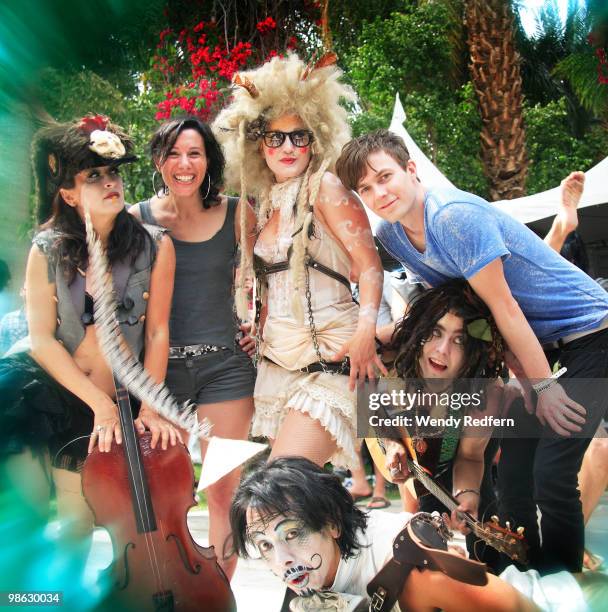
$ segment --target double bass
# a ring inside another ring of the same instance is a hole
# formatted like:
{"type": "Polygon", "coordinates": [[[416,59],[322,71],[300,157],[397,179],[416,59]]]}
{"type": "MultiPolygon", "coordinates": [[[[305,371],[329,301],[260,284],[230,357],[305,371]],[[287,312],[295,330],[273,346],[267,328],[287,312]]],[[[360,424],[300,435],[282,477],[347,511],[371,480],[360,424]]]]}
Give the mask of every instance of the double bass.
{"type": "Polygon", "coordinates": [[[218,564],[214,549],[200,546],[193,539],[187,526],[186,513],[194,504],[194,474],[189,453],[181,443],[164,450],[151,448],[151,433],[139,434],[135,431],[128,392],[115,378],[116,394],[123,437],[123,445],[113,444],[110,453],[101,453],[97,447],[88,457],[83,467],[82,476],[83,493],[94,514],[96,525],[105,527],[110,532],[114,561],[111,569],[113,584],[110,599],[117,609],[157,612],[191,612],[204,610],[208,612],[231,612],[236,610],[235,600],[227,578],[218,564]]]}

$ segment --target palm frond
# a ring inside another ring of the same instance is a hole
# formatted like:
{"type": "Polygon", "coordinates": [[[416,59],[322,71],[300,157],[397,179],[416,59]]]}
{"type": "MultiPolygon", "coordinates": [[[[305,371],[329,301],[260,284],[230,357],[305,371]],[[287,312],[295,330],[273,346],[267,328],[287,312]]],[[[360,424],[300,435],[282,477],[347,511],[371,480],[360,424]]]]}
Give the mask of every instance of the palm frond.
{"type": "Polygon", "coordinates": [[[608,113],[608,86],[598,82],[598,61],[592,51],[571,54],[557,64],[553,71],[554,76],[568,80],[575,94],[586,109],[598,116],[606,117],[608,113]]]}

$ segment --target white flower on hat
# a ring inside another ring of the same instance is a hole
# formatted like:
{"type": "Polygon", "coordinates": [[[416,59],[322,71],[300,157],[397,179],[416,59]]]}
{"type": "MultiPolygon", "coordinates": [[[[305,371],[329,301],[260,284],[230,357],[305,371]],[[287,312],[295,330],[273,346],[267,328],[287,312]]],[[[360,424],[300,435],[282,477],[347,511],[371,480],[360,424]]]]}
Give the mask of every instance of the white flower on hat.
{"type": "Polygon", "coordinates": [[[103,158],[116,159],[123,157],[125,154],[125,148],[121,140],[116,134],[107,130],[95,130],[91,132],[90,137],[89,149],[103,158]]]}

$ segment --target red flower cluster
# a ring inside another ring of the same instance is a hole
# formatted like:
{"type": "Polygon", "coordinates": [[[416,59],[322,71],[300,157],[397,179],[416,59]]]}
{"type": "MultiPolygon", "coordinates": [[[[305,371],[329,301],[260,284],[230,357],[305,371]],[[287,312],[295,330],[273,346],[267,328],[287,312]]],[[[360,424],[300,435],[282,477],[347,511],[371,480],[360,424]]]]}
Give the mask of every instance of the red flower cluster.
{"type": "Polygon", "coordinates": [[[276,28],[276,23],[273,18],[269,16],[264,20],[257,23],[256,28],[262,35],[266,34],[270,32],[276,28]]]}
{"type": "Polygon", "coordinates": [[[167,28],[167,29],[161,31],[159,35],[160,44],[161,43],[163,43],[167,36],[171,35],[173,32],[171,28],[167,28]]]}
{"type": "MultiPolygon", "coordinates": [[[[197,22],[193,27],[183,29],[178,33],[168,28],[160,32],[156,53],[151,62],[152,69],[147,76],[148,83],[164,92],[164,99],[158,103],[155,118],[160,121],[170,118],[174,112],[195,114],[208,121],[228,97],[233,77],[237,72],[281,54],[276,49],[266,50],[261,38],[278,28],[275,19],[269,16],[255,25],[259,34],[252,42],[238,41],[231,45],[227,43],[222,30],[214,20],[197,22]]],[[[289,50],[296,49],[298,40],[292,35],[286,42],[285,47],[289,50]]]]}
{"type": "Polygon", "coordinates": [[[608,57],[606,52],[608,48],[608,36],[606,32],[602,34],[597,30],[589,33],[587,40],[592,47],[596,47],[595,54],[598,59],[597,74],[598,72],[598,82],[601,84],[608,84],[608,57]]]}
{"type": "Polygon", "coordinates": [[[191,82],[182,87],[178,87],[173,91],[166,92],[165,99],[158,104],[158,111],[155,115],[155,119],[160,120],[165,120],[170,118],[174,109],[182,113],[197,115],[206,120],[209,118],[210,112],[217,100],[220,94],[217,88],[217,81],[212,81],[202,80],[198,83],[191,82]]]}

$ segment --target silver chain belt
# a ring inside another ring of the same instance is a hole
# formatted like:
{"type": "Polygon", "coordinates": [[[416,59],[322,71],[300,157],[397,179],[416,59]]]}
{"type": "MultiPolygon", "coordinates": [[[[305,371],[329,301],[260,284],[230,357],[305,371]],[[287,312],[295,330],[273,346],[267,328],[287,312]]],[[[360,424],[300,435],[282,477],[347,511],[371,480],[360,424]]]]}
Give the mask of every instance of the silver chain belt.
{"type": "Polygon", "coordinates": [[[217,352],[221,350],[228,350],[229,347],[205,344],[197,344],[195,345],[177,346],[169,348],[169,359],[193,358],[207,354],[217,352]]]}

